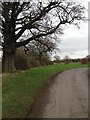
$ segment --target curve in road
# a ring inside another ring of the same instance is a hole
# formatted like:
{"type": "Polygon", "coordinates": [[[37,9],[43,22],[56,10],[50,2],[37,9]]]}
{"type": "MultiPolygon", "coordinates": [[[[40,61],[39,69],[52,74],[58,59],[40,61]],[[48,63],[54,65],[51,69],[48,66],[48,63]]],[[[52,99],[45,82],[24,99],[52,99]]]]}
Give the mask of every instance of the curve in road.
{"type": "Polygon", "coordinates": [[[83,69],[78,69],[68,70],[61,73],[56,77],[54,82],[49,88],[47,92],[39,102],[39,103],[34,109],[30,117],[39,118],[88,118],[88,82],[87,71],[89,71],[85,68],[83,69]]]}

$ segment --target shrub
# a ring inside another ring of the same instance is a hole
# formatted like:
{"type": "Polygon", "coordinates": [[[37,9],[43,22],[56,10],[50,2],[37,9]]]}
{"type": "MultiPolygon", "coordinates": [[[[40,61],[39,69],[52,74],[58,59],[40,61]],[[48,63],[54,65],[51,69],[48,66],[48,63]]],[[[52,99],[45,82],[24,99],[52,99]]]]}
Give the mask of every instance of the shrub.
{"type": "Polygon", "coordinates": [[[25,54],[23,49],[21,48],[17,50],[15,58],[15,63],[16,69],[20,70],[24,70],[30,68],[29,60],[28,59],[26,54],[25,54]]]}

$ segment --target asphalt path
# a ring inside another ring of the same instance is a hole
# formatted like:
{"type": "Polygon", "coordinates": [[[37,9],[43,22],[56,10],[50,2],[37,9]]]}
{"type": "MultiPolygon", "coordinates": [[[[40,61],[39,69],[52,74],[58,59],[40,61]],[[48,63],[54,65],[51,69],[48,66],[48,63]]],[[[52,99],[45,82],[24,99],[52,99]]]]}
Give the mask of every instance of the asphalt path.
{"type": "Polygon", "coordinates": [[[49,88],[47,92],[43,96],[39,102],[35,107],[29,117],[40,118],[88,118],[88,83],[87,68],[82,68],[84,69],[78,69],[68,70],[61,73],[57,76],[52,84],[49,88]]]}

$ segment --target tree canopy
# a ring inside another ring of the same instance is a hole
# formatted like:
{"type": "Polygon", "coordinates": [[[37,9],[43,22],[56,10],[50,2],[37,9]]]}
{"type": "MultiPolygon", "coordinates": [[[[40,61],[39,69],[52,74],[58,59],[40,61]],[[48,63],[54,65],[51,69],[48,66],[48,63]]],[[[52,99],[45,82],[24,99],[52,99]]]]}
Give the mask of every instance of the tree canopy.
{"type": "Polygon", "coordinates": [[[85,10],[85,8],[79,4],[78,4],[75,2],[70,1],[66,0],[58,0],[58,2],[54,1],[52,2],[48,0],[43,2],[43,0],[40,3],[39,0],[34,1],[32,0],[29,2],[24,2],[22,1],[20,2],[17,0],[17,2],[1,2],[0,7],[1,5],[1,18],[0,27],[1,31],[0,34],[1,42],[3,49],[3,65],[4,71],[8,71],[12,71],[13,67],[11,67],[13,62],[12,58],[10,58],[10,56],[15,54],[17,48],[22,46],[27,47],[28,44],[30,44],[30,42],[36,41],[50,49],[52,47],[49,47],[47,43],[56,43],[58,40],[58,34],[62,34],[62,25],[69,24],[71,24],[78,25],[80,21],[85,20],[84,14],[85,10]],[[6,64],[4,63],[8,63],[8,67],[6,64]],[[8,68],[8,70],[4,68],[6,68],[7,66],[8,68]]]}

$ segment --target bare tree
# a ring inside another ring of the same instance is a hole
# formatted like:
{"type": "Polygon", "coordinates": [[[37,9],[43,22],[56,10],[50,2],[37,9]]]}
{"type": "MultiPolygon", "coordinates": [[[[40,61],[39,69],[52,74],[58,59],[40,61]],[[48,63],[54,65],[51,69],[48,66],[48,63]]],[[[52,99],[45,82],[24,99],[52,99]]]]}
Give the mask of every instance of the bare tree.
{"type": "Polygon", "coordinates": [[[13,71],[15,68],[14,62],[14,58],[16,51],[18,47],[25,46],[32,41],[37,41],[44,45],[44,46],[48,46],[47,45],[45,40],[43,42],[43,38],[45,39],[45,37],[52,38],[52,41],[57,41],[57,38],[58,34],[62,33],[61,30],[61,25],[66,24],[71,24],[78,25],[78,24],[81,20],[85,20],[84,14],[85,8],[81,6],[81,5],[74,2],[69,2],[66,0],[61,0],[57,2],[44,1],[40,2],[38,0],[34,2],[34,1],[31,0],[30,2],[3,2],[0,4],[2,13],[0,13],[1,14],[2,24],[0,21],[0,27],[2,31],[0,34],[1,38],[1,43],[3,47],[3,71],[6,72],[13,72],[13,71]]]}
{"type": "Polygon", "coordinates": [[[70,57],[67,55],[64,57],[64,62],[67,64],[69,64],[71,61],[70,57]]]}
{"type": "Polygon", "coordinates": [[[27,46],[25,50],[27,55],[28,50],[29,51],[34,55],[38,55],[39,59],[42,64],[43,60],[43,57],[48,56],[55,50],[53,49],[57,49],[57,47],[55,43],[49,40],[46,39],[46,38],[40,41],[46,41],[44,42],[46,43],[43,42],[43,44],[37,41],[30,42],[27,46]]]}
{"type": "Polygon", "coordinates": [[[60,61],[60,56],[56,55],[54,56],[55,62],[59,63],[60,61]]]}

